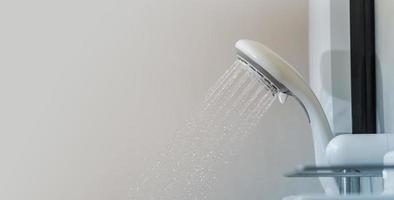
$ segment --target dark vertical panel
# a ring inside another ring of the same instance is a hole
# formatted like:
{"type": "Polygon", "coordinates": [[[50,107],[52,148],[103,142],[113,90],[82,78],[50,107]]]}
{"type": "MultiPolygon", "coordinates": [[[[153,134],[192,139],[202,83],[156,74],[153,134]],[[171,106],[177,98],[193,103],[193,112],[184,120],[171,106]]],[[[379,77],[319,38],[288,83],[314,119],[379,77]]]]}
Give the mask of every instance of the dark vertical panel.
{"type": "Polygon", "coordinates": [[[375,41],[374,8],[374,0],[350,0],[350,23],[351,45],[351,75],[352,107],[353,133],[376,133],[376,92],[375,69],[375,41]]]}

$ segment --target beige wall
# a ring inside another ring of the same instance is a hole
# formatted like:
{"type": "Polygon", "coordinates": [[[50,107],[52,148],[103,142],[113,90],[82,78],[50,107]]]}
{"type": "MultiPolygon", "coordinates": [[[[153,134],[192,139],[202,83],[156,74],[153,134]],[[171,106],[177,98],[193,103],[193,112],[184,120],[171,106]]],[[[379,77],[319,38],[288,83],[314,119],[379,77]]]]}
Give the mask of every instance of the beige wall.
{"type": "MultiPolygon", "coordinates": [[[[308,75],[308,1],[278,0],[127,0],[66,0],[62,1],[36,0],[0,1],[0,199],[15,200],[84,200],[88,199],[103,200],[127,199],[130,185],[143,170],[151,165],[201,100],[205,92],[234,60],[234,43],[241,38],[255,39],[268,45],[297,67],[304,76],[308,75]]],[[[281,196],[299,191],[319,191],[318,182],[309,180],[284,180],[280,175],[301,162],[313,163],[310,131],[302,110],[292,99],[285,105],[275,104],[257,130],[245,143],[237,161],[223,171],[222,178],[215,194],[215,199],[277,199],[281,196]]]]}

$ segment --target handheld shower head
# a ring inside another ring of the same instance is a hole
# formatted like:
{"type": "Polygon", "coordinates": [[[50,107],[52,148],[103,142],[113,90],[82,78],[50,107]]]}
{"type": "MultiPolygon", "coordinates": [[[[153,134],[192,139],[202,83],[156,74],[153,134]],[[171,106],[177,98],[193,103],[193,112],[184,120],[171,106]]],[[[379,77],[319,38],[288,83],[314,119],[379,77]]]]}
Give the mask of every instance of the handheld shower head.
{"type": "MultiPolygon", "coordinates": [[[[284,103],[282,96],[292,96],[299,102],[305,111],[309,120],[311,126],[315,153],[315,159],[316,165],[324,166],[327,165],[325,150],[328,143],[333,137],[327,118],[317,98],[306,82],[298,72],[288,63],[273,51],[261,44],[257,42],[249,40],[239,40],[235,46],[238,52],[238,59],[248,64],[255,72],[261,75],[263,81],[271,90],[275,94],[279,94],[279,100],[284,103]]],[[[321,182],[326,193],[337,194],[338,190],[335,181],[332,179],[323,178],[321,182]]]]}

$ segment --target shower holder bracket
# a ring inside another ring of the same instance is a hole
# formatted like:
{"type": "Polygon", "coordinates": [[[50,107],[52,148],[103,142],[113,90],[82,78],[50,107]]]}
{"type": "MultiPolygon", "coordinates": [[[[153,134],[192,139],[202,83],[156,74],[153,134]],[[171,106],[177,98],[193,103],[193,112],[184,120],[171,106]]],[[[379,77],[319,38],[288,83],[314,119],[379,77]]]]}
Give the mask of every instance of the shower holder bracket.
{"type": "Polygon", "coordinates": [[[309,177],[332,177],[336,178],[339,188],[341,195],[349,195],[360,194],[360,178],[365,177],[383,177],[383,170],[394,170],[394,165],[367,165],[332,166],[302,166],[290,172],[285,174],[285,176],[290,178],[309,177]]]}

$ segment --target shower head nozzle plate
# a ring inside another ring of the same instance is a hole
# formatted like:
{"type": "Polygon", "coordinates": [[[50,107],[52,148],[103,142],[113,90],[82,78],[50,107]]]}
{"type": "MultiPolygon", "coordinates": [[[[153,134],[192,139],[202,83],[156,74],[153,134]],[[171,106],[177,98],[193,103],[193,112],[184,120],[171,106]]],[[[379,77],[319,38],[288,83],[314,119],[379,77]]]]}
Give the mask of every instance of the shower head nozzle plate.
{"type": "Polygon", "coordinates": [[[259,65],[252,60],[251,59],[247,59],[249,58],[241,53],[243,52],[238,52],[238,56],[237,59],[241,62],[242,62],[249,67],[258,74],[259,74],[260,78],[260,79],[264,85],[268,87],[268,88],[274,95],[280,92],[285,93],[288,91],[282,84],[275,79],[259,65]]]}

